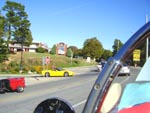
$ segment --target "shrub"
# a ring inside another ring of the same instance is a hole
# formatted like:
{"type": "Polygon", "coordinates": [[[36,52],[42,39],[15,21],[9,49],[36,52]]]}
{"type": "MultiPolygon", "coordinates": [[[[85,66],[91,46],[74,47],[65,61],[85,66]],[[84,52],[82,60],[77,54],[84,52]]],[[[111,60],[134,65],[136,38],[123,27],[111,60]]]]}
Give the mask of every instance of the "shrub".
{"type": "Polygon", "coordinates": [[[34,68],[36,72],[40,74],[43,68],[42,66],[33,66],[33,68],[34,68]]]}
{"type": "Polygon", "coordinates": [[[45,49],[41,47],[38,47],[36,50],[36,52],[40,53],[44,53],[45,51],[45,49]]]}
{"type": "Polygon", "coordinates": [[[15,67],[19,65],[16,61],[11,61],[8,66],[13,67],[15,67]]]}
{"type": "Polygon", "coordinates": [[[30,67],[30,71],[32,72],[36,72],[36,71],[34,67],[30,67]]]}

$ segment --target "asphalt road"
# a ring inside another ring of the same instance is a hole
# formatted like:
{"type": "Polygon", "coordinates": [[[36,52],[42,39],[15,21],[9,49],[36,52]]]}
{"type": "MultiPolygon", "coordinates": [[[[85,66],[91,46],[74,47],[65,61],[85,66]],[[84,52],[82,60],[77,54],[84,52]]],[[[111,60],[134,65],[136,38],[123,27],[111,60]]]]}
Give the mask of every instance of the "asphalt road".
{"type": "MultiPolygon", "coordinates": [[[[94,68],[92,68],[87,71],[88,70],[84,70],[84,73],[81,73],[76,76],[72,77],[65,77],[59,78],[59,80],[48,81],[33,85],[28,85],[23,93],[9,92],[4,94],[0,94],[0,113],[33,113],[34,110],[37,105],[42,101],[52,97],[58,97],[62,98],[66,100],[73,106],[76,111],[76,113],[81,113],[88,96],[93,85],[95,81],[99,74],[94,68]]],[[[131,71],[131,76],[119,76],[116,80],[116,82],[119,82],[124,86],[126,83],[134,81],[139,70],[134,68],[132,68],[131,71]]]]}
{"type": "MultiPolygon", "coordinates": [[[[77,111],[78,113],[78,108],[80,113],[80,105],[82,105],[86,99],[89,93],[94,82],[98,75],[98,72],[94,71],[87,71],[87,73],[83,74],[79,74],[73,77],[60,77],[59,80],[55,80],[39,83],[41,84],[29,85],[26,87],[24,92],[22,93],[11,92],[3,94],[0,95],[0,113],[33,113],[35,107],[42,101],[48,98],[55,97],[59,97],[64,99],[71,103],[71,104],[77,111]]],[[[51,78],[54,79],[56,78],[51,78]]]]}

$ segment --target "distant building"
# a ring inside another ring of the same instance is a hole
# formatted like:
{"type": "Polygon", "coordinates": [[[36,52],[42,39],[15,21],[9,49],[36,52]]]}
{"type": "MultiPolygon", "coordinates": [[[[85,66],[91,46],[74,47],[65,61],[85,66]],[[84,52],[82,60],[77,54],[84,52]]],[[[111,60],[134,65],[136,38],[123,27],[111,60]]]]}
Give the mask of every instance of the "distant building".
{"type": "MultiPolygon", "coordinates": [[[[41,47],[45,49],[45,51],[49,52],[49,48],[48,48],[47,44],[46,44],[39,42],[31,42],[33,43],[29,46],[23,46],[23,51],[28,52],[36,52],[36,49],[39,47],[41,47]]],[[[9,46],[10,51],[12,52],[16,52],[21,50],[21,44],[14,43],[10,43],[9,46]]]]}
{"type": "Polygon", "coordinates": [[[61,42],[57,44],[56,45],[56,54],[59,55],[65,55],[66,57],[67,49],[67,45],[65,43],[61,42]]]}

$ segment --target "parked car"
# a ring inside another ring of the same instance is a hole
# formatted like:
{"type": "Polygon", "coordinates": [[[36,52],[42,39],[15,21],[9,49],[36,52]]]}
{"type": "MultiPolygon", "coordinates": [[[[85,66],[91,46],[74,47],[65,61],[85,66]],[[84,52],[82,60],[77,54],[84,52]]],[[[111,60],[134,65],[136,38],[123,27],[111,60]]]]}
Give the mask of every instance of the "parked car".
{"type": "Polygon", "coordinates": [[[120,69],[119,75],[126,75],[130,76],[130,69],[128,65],[126,64],[124,64],[121,70],[120,69]]]}
{"type": "Polygon", "coordinates": [[[0,93],[5,93],[7,91],[12,91],[23,92],[25,87],[25,78],[23,77],[19,77],[21,78],[9,78],[0,80],[0,93]]]}
{"type": "Polygon", "coordinates": [[[62,76],[66,77],[70,76],[74,76],[74,72],[71,71],[66,69],[60,68],[56,68],[48,70],[43,70],[41,74],[43,74],[41,75],[47,77],[56,76],[62,76]]]}

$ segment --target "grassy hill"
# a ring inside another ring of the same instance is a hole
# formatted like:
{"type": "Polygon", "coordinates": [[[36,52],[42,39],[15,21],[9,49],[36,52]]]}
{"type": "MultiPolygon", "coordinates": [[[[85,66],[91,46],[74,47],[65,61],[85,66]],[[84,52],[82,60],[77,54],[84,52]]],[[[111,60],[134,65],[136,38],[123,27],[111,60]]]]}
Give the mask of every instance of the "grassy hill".
{"type": "MultiPolygon", "coordinates": [[[[40,73],[42,71],[40,70],[47,69],[51,69],[53,67],[63,67],[61,68],[71,67],[82,66],[95,65],[96,63],[95,61],[91,61],[91,63],[87,63],[86,60],[87,59],[78,59],[74,58],[72,59],[65,56],[59,55],[51,55],[48,53],[35,53],[23,52],[23,58],[22,67],[23,73],[28,73],[29,71],[32,72],[40,73]],[[47,56],[49,56],[51,60],[49,64],[45,65],[43,65],[42,59],[44,59],[42,58],[47,56]]],[[[20,69],[21,53],[19,52],[15,54],[11,54],[7,57],[9,57],[9,60],[1,64],[0,65],[0,73],[18,73],[20,69]]]]}

